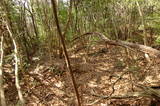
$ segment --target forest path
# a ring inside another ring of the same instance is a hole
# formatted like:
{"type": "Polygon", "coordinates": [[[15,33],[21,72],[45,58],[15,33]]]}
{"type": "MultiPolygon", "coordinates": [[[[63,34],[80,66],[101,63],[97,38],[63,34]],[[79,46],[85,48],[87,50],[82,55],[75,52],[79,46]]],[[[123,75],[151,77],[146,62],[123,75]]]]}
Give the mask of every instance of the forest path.
{"type": "MultiPolygon", "coordinates": [[[[132,81],[135,82],[147,85],[159,82],[158,68],[157,64],[153,64],[149,66],[146,60],[144,59],[143,54],[134,52],[132,50],[131,55],[132,57],[127,56],[124,48],[118,47],[111,47],[107,49],[102,45],[97,45],[99,46],[94,46],[90,48],[89,52],[87,53],[83,49],[73,55],[73,51],[69,51],[71,63],[80,95],[83,104],[88,104],[92,103],[98,99],[97,97],[93,96],[93,94],[109,96],[113,92],[112,96],[118,95],[122,95],[127,94],[131,92],[140,90],[131,83],[132,81]],[[113,90],[113,82],[117,81],[114,86],[114,93],[113,90]],[[120,79],[119,77],[125,72],[126,72],[120,79]]],[[[39,60],[35,61],[30,67],[28,72],[24,74],[21,80],[22,89],[24,93],[25,101],[26,99],[27,106],[36,106],[37,104],[43,106],[48,106],[52,105],[57,106],[75,106],[75,96],[73,88],[69,74],[67,69],[65,63],[64,59],[53,58],[52,61],[49,61],[49,57],[44,57],[39,60]]],[[[91,106],[149,106],[151,99],[147,98],[139,97],[141,98],[119,99],[118,100],[112,99],[111,100],[103,99],[91,106]]],[[[10,92],[14,92],[12,91],[8,91],[8,96],[10,92]]],[[[8,97],[13,100],[12,96],[8,97]]],[[[16,95],[12,93],[11,95],[16,95]]]]}

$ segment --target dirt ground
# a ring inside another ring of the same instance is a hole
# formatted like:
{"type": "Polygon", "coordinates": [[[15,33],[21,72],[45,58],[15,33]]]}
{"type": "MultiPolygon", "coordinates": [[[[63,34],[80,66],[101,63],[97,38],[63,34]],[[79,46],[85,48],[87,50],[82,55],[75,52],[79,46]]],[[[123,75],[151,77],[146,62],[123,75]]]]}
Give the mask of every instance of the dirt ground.
{"type": "MultiPolygon", "coordinates": [[[[135,51],[126,52],[127,50],[123,48],[119,47],[112,47],[106,48],[102,45],[92,46],[89,50],[87,49],[83,49],[78,51],[72,50],[69,51],[70,60],[77,85],[79,92],[82,104],[85,106],[89,105],[92,106],[155,106],[152,98],[144,97],[139,97],[115,99],[107,98],[109,99],[103,99],[102,96],[121,96],[129,94],[134,92],[143,91],[133,84],[135,83],[143,84],[147,86],[160,85],[159,76],[160,65],[152,58],[152,62],[147,62],[144,57],[143,53],[138,53],[135,51]]],[[[24,70],[20,76],[20,82],[24,97],[26,101],[26,106],[76,106],[76,99],[73,87],[69,73],[65,64],[64,58],[62,59],[57,58],[53,57],[51,61],[48,56],[43,57],[38,57],[39,59],[35,60],[27,70],[24,70]]],[[[17,91],[14,85],[14,73],[11,71],[6,71],[5,76],[7,76],[4,82],[8,82],[5,87],[5,92],[8,103],[11,106],[17,105],[18,101],[17,91]]],[[[11,65],[7,67],[12,67],[11,65]]]]}

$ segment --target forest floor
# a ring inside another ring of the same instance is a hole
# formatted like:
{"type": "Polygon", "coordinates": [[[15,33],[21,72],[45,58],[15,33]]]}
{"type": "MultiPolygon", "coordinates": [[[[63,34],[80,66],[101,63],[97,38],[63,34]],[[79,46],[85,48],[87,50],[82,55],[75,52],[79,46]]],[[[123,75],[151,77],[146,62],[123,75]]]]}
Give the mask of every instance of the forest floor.
{"type": "MultiPolygon", "coordinates": [[[[113,96],[121,96],[142,90],[134,85],[134,83],[142,84],[148,86],[153,86],[153,84],[160,86],[160,77],[159,73],[160,67],[158,63],[154,62],[148,63],[144,57],[143,53],[137,53],[137,51],[131,51],[126,53],[125,49],[120,47],[116,47],[112,46],[107,49],[102,45],[98,45],[90,48],[86,54],[87,49],[77,50],[69,50],[69,53],[71,64],[79,92],[81,100],[84,106],[88,104],[92,106],[150,106],[152,98],[142,97],[131,98],[119,99],[99,99],[101,98],[94,95],[113,96]]],[[[26,101],[26,106],[77,106],[75,103],[76,99],[73,87],[70,76],[65,63],[64,59],[54,58],[50,61],[49,57],[46,56],[34,61],[31,65],[29,69],[27,69],[25,73],[20,76],[21,78],[20,82],[24,97],[26,101]]],[[[8,103],[12,106],[14,106],[18,101],[17,91],[14,85],[14,73],[10,71],[10,73],[6,71],[6,75],[10,76],[10,79],[5,79],[7,83],[5,88],[5,92],[8,103]]]]}

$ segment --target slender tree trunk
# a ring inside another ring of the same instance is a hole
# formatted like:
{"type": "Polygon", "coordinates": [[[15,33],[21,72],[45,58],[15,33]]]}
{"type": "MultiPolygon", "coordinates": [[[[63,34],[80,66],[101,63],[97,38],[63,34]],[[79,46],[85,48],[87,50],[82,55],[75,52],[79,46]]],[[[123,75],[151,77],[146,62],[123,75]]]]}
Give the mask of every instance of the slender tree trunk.
{"type": "MultiPolygon", "coordinates": [[[[34,9],[33,9],[33,6],[31,6],[31,11],[29,7],[29,12],[30,12],[31,18],[32,19],[32,23],[36,37],[36,39],[39,40],[39,32],[38,32],[38,29],[36,24],[36,21],[34,16],[34,9]]],[[[32,4],[31,4],[32,5],[32,4]]]]}
{"type": "Polygon", "coordinates": [[[145,27],[145,22],[144,18],[143,13],[139,4],[137,0],[136,3],[138,8],[139,14],[141,18],[142,25],[143,29],[144,43],[144,45],[148,45],[147,40],[146,32],[145,27]]]}
{"type": "Polygon", "coordinates": [[[4,55],[3,51],[4,53],[3,48],[3,35],[1,35],[0,49],[1,54],[0,59],[0,96],[1,102],[1,106],[6,106],[6,102],[5,97],[3,86],[3,66],[2,68],[3,62],[3,55],[4,55]]]}
{"type": "Polygon", "coordinates": [[[78,103],[78,106],[81,106],[80,99],[78,91],[76,84],[76,83],[72,70],[70,63],[69,57],[68,54],[65,43],[64,36],[62,34],[61,28],[60,27],[58,18],[57,13],[56,3],[55,0],[51,0],[52,4],[53,11],[54,11],[55,20],[57,28],[59,35],[59,36],[61,40],[62,45],[65,57],[67,67],[70,73],[71,78],[72,80],[72,84],[73,84],[77,99],[78,103]]]}
{"type": "Polygon", "coordinates": [[[18,68],[18,60],[19,62],[18,56],[18,52],[16,43],[14,38],[13,37],[11,30],[9,28],[8,24],[6,24],[7,29],[12,40],[14,47],[14,51],[15,65],[15,83],[18,93],[19,98],[22,106],[24,106],[24,102],[25,104],[23,97],[20,85],[19,84],[18,68]]]}
{"type": "MultiPolygon", "coordinates": [[[[137,0],[136,3],[139,11],[139,15],[140,15],[143,29],[143,33],[144,41],[144,45],[148,45],[146,31],[145,26],[145,22],[143,14],[140,6],[137,0]]],[[[151,60],[150,59],[149,55],[146,53],[145,52],[145,57],[148,62],[150,63],[151,60]]]]}

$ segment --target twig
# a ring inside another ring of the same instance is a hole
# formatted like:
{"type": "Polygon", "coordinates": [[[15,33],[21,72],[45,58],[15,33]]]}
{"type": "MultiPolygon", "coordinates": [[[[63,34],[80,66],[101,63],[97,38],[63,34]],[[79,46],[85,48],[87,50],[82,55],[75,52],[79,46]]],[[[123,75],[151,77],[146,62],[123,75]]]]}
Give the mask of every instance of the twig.
{"type": "Polygon", "coordinates": [[[124,94],[126,95],[111,96],[97,95],[99,94],[92,93],[92,96],[98,97],[98,99],[91,103],[85,105],[92,105],[98,103],[100,100],[105,99],[122,99],[131,98],[146,97],[155,98],[156,100],[160,100],[160,90],[156,90],[146,86],[139,84],[134,83],[134,85],[142,89],[144,91],[139,92],[135,92],[124,94]]]}
{"type": "Polygon", "coordinates": [[[117,80],[113,83],[112,84],[112,91],[110,95],[111,96],[115,91],[114,87],[117,82],[122,79],[123,75],[124,75],[129,71],[126,71],[122,73],[117,80]]]}

